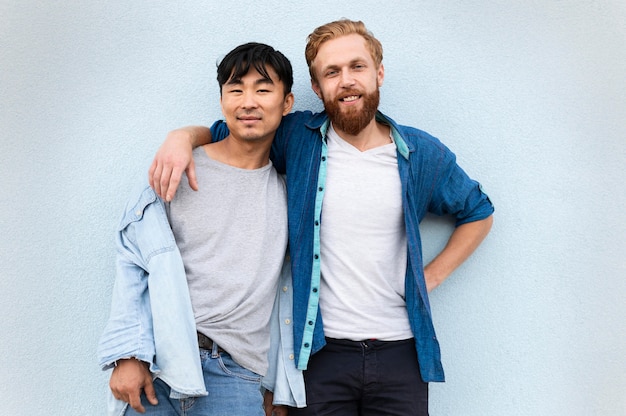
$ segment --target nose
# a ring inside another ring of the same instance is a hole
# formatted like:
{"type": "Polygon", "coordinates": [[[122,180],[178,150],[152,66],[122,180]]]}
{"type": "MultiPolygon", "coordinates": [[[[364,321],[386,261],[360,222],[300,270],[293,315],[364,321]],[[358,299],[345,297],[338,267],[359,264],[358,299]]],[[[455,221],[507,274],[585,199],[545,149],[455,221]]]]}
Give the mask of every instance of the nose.
{"type": "Polygon", "coordinates": [[[250,108],[256,108],[258,104],[256,98],[255,94],[252,92],[244,92],[243,96],[242,97],[242,107],[247,109],[250,108]]]}
{"type": "Polygon", "coordinates": [[[355,84],[355,80],[351,72],[346,70],[347,71],[342,71],[340,76],[341,86],[344,87],[351,87],[355,84]]]}

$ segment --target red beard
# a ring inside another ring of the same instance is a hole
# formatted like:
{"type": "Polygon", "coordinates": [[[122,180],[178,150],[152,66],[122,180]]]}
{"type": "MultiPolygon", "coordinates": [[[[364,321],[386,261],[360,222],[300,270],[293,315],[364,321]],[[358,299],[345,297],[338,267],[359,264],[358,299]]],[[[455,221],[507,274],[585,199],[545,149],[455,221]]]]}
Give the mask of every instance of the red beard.
{"type": "MultiPolygon", "coordinates": [[[[344,108],[342,109],[338,100],[328,100],[323,96],[325,110],[334,126],[338,130],[354,136],[358,135],[374,118],[378,108],[380,96],[378,87],[373,93],[362,95],[363,101],[363,108],[360,110],[354,107],[344,108]]],[[[348,91],[342,96],[358,95],[362,94],[357,91],[348,91]]]]}

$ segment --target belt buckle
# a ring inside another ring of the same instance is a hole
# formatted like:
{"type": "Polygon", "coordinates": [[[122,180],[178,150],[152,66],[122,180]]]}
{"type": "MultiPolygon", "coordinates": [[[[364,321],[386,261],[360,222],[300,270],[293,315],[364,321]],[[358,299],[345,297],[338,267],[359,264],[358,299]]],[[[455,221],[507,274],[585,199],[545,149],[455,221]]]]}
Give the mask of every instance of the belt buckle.
{"type": "Polygon", "coordinates": [[[201,348],[207,350],[211,350],[213,346],[213,342],[210,338],[205,335],[198,332],[197,335],[199,348],[201,348]]]}

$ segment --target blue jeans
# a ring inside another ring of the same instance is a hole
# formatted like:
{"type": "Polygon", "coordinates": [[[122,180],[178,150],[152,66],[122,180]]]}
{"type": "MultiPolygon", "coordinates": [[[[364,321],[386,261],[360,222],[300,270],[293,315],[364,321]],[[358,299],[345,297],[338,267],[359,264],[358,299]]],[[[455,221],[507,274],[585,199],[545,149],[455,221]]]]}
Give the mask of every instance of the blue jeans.
{"type": "MultiPolygon", "coordinates": [[[[228,353],[217,350],[217,344],[214,344],[213,351],[199,349],[205,383],[209,396],[182,399],[173,399],[169,397],[171,390],[167,384],[158,378],[153,381],[158,401],[158,406],[152,406],[142,393],[141,401],[147,412],[143,415],[166,416],[230,416],[237,415],[264,416],[263,403],[263,396],[261,392],[261,376],[236,364],[228,353]]],[[[124,415],[142,415],[129,407],[124,415]]]]}

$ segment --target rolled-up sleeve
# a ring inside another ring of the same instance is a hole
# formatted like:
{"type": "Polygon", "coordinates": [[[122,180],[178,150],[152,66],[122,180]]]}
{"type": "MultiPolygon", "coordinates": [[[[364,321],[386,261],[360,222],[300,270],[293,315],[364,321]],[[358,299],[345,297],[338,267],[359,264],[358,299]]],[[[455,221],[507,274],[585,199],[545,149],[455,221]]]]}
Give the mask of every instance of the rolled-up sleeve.
{"type": "Polygon", "coordinates": [[[494,210],[493,204],[478,182],[470,178],[462,168],[457,164],[455,155],[448,149],[443,147],[440,161],[435,166],[433,189],[428,210],[437,215],[451,214],[456,218],[456,226],[484,219],[493,214],[494,210]]]}

